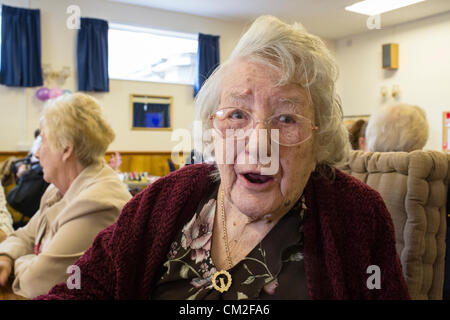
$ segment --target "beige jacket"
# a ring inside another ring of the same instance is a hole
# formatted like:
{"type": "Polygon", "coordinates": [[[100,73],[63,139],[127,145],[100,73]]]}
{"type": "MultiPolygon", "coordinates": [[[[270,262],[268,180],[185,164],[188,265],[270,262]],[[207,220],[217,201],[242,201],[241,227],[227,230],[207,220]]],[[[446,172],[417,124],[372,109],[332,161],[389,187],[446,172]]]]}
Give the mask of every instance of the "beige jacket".
{"type": "Polygon", "coordinates": [[[0,230],[2,230],[7,236],[11,234],[14,230],[13,229],[13,221],[11,215],[8,211],[6,207],[6,201],[3,187],[0,181],[0,230]]]}
{"type": "Polygon", "coordinates": [[[91,245],[95,237],[100,231],[114,223],[118,217],[122,208],[131,197],[125,185],[121,183],[114,171],[104,163],[90,166],[83,170],[73,182],[63,198],[55,186],[50,185],[41,199],[40,208],[25,227],[21,228],[16,231],[0,244],[0,253],[11,257],[14,261],[14,275],[13,290],[15,294],[30,298],[46,293],[56,284],[67,281],[68,277],[67,268],[75,262],[91,245]],[[38,250],[39,254],[34,253],[38,250]]]}

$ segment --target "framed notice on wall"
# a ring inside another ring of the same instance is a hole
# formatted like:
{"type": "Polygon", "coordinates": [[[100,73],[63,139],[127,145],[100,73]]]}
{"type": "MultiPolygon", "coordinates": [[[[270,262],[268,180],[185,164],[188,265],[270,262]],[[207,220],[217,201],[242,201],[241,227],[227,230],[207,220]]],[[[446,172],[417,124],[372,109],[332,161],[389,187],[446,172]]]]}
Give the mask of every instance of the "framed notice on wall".
{"type": "Polygon", "coordinates": [[[172,97],[164,96],[143,95],[137,94],[130,94],[131,128],[133,130],[172,130],[172,101],[172,97]]]}
{"type": "Polygon", "coordinates": [[[446,111],[448,112],[443,112],[443,151],[447,153],[450,153],[450,111],[446,111]]]}

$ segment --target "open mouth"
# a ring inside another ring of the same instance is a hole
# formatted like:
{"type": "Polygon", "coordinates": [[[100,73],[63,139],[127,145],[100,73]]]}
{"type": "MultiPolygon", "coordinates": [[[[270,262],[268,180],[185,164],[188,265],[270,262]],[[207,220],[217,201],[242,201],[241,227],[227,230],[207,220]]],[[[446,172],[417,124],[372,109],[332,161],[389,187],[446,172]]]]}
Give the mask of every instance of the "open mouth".
{"type": "Polygon", "coordinates": [[[263,175],[255,173],[245,173],[241,175],[245,178],[245,179],[251,183],[258,184],[263,184],[273,180],[275,179],[271,176],[263,175]]]}

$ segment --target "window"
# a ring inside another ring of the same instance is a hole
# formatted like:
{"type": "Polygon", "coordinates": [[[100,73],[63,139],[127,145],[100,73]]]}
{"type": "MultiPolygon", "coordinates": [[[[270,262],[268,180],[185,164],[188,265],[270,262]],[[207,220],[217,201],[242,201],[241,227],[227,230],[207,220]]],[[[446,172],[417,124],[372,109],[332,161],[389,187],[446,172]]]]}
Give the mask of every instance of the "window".
{"type": "Polygon", "coordinates": [[[158,30],[114,24],[110,23],[108,36],[109,74],[111,79],[163,82],[185,84],[193,85],[198,41],[198,36],[195,34],[188,34],[162,31],[158,30]]]}

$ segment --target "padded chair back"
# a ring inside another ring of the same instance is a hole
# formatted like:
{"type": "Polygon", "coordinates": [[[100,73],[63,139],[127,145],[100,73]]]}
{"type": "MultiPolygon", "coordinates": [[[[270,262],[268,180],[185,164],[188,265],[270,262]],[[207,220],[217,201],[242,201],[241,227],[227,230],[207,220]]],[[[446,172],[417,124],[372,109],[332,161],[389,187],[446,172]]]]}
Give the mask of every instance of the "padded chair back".
{"type": "Polygon", "coordinates": [[[348,165],[341,169],[372,187],[381,194],[392,217],[396,235],[396,247],[399,254],[410,295],[414,299],[442,299],[444,276],[446,225],[447,214],[446,209],[447,193],[450,176],[450,155],[435,151],[419,151],[407,152],[389,152],[385,153],[375,152],[352,151],[348,165]]]}

